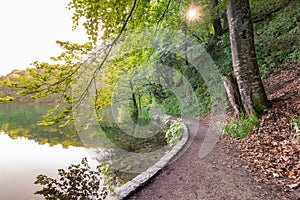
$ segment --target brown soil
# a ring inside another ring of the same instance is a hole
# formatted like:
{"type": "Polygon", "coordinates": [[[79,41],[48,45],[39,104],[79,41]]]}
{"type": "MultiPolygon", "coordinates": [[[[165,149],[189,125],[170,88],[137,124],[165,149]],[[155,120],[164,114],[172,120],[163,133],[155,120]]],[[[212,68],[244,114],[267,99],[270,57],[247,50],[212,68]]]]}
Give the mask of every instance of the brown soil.
{"type": "Polygon", "coordinates": [[[173,200],[221,200],[238,199],[242,200],[269,199],[300,199],[297,183],[300,183],[299,179],[300,173],[300,155],[299,151],[300,147],[300,137],[297,137],[289,125],[292,118],[299,117],[299,108],[300,103],[299,90],[300,87],[299,68],[281,70],[276,71],[265,81],[265,85],[269,99],[276,101],[273,105],[272,109],[261,119],[258,127],[254,134],[250,137],[242,140],[233,139],[228,137],[221,137],[212,152],[202,159],[198,157],[199,150],[205,136],[207,127],[204,122],[197,119],[184,119],[190,121],[189,130],[194,139],[189,147],[179,158],[164,169],[145,186],[127,199],[156,200],[156,199],[173,200]],[[279,147],[273,148],[274,140],[279,147]],[[267,141],[263,145],[258,141],[267,141]],[[273,157],[273,163],[267,160],[273,157]],[[200,128],[196,128],[199,122],[200,128]],[[282,130],[285,134],[280,134],[282,130]],[[291,144],[295,145],[289,148],[291,144]],[[280,163],[275,166],[274,163],[280,163]]]}

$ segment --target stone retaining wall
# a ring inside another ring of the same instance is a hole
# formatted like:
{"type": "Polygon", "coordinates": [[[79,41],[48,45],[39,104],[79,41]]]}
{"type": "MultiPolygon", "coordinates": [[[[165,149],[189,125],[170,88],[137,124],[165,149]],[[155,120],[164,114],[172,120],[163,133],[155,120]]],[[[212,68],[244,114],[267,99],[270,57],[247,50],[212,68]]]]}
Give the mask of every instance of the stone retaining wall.
{"type": "Polygon", "coordinates": [[[162,157],[156,164],[149,168],[144,172],[140,174],[130,181],[125,184],[121,187],[117,189],[116,189],[115,193],[109,196],[108,197],[109,200],[120,200],[125,198],[132,194],[138,189],[143,186],[148,182],[161,170],[170,163],[170,162],[180,151],[186,144],[189,138],[188,130],[187,129],[186,125],[184,125],[184,131],[183,135],[181,139],[172,149],[172,150],[162,157]]]}

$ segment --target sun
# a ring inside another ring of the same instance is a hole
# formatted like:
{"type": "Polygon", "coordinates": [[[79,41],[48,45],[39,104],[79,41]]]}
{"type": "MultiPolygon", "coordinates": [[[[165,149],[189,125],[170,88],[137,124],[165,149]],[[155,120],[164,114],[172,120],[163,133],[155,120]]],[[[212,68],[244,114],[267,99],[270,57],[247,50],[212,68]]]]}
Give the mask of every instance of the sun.
{"type": "Polygon", "coordinates": [[[187,10],[186,13],[186,17],[189,22],[191,22],[198,21],[200,18],[199,7],[195,5],[191,5],[187,10]]]}
{"type": "Polygon", "coordinates": [[[195,19],[197,17],[197,13],[195,9],[193,8],[192,10],[191,8],[188,12],[188,18],[191,19],[195,19]]]}

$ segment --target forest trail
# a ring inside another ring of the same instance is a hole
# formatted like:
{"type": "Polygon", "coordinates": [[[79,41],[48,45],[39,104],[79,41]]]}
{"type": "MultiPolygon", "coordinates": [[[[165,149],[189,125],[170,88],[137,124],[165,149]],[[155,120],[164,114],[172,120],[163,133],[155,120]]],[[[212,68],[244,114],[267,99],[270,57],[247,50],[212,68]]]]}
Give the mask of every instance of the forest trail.
{"type": "MultiPolygon", "coordinates": [[[[278,117],[278,113],[282,110],[289,115],[288,110],[300,108],[300,97],[299,93],[300,83],[300,68],[296,67],[288,69],[279,70],[275,71],[269,78],[265,80],[265,85],[269,99],[276,101],[273,105],[273,107],[262,119],[266,125],[262,125],[249,139],[238,140],[230,138],[221,138],[210,153],[205,158],[201,159],[198,156],[200,148],[205,136],[207,127],[204,120],[200,120],[196,118],[182,118],[190,123],[188,123],[189,132],[194,139],[186,151],[176,160],[164,169],[145,186],[127,199],[134,200],[155,200],[159,199],[168,200],[228,200],[233,199],[238,200],[273,199],[300,199],[298,190],[290,190],[285,186],[280,186],[275,182],[292,181],[282,173],[282,177],[275,179],[271,176],[277,170],[272,163],[260,162],[271,156],[282,156],[279,150],[277,155],[271,155],[266,147],[254,142],[258,140],[265,140],[272,150],[276,149],[271,146],[272,141],[276,140],[276,134],[270,139],[274,130],[267,123],[276,124],[275,128],[287,127],[290,119],[296,115],[278,117]],[[279,99],[285,94],[293,94],[291,97],[279,99]],[[258,164],[253,164],[253,160],[259,160],[258,164]],[[261,180],[268,180],[266,181],[258,181],[260,176],[264,176],[261,180]],[[289,107],[282,106],[287,103],[289,107]],[[275,117],[268,118],[270,115],[275,117]],[[273,121],[277,119],[282,121],[273,121]],[[267,184],[263,182],[272,183],[267,184]],[[262,132],[267,129],[268,131],[262,132]]],[[[285,141],[289,141],[298,145],[298,141],[299,137],[291,137],[294,133],[290,128],[287,133],[281,132],[281,137],[285,137],[285,141]]],[[[300,162],[293,157],[295,164],[300,162]]],[[[279,170],[285,170],[285,166],[279,170]]],[[[287,152],[287,156],[291,153],[287,152]]]]}
{"type": "Polygon", "coordinates": [[[203,121],[197,120],[199,119],[184,118],[184,120],[189,122],[188,128],[191,135],[195,134],[195,137],[191,144],[181,157],[164,169],[152,180],[143,188],[131,197],[128,199],[154,200],[158,199],[171,200],[200,200],[209,199],[213,200],[224,199],[228,200],[231,199],[247,199],[251,200],[258,199],[281,199],[275,191],[274,191],[268,186],[262,184],[258,184],[245,169],[240,168],[242,161],[237,159],[230,151],[224,147],[221,140],[216,145],[212,152],[202,159],[199,158],[198,154],[206,133],[206,126],[203,121]],[[200,128],[197,128],[198,124],[200,128]]]}

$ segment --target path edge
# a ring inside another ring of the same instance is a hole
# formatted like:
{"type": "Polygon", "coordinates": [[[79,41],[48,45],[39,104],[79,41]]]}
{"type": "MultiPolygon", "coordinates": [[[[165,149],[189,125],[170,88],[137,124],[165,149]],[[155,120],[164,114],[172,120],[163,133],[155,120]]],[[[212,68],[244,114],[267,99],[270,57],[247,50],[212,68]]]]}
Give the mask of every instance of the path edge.
{"type": "Polygon", "coordinates": [[[171,162],[174,157],[182,150],[187,143],[189,138],[188,128],[187,128],[186,124],[183,124],[184,133],[183,133],[182,137],[178,143],[173,147],[171,151],[166,154],[156,163],[154,165],[150,167],[144,172],[140,174],[130,181],[129,181],[125,184],[119,188],[117,188],[115,192],[107,197],[109,198],[107,199],[114,200],[121,200],[127,198],[140,188],[147,184],[149,181],[171,162]]]}

